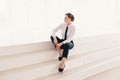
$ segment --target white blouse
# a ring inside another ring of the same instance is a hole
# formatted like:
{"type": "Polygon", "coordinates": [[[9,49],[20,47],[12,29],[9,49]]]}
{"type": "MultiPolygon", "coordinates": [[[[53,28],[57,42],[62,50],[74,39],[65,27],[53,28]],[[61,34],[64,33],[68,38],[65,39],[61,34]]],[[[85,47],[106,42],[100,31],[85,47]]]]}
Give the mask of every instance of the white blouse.
{"type": "Polygon", "coordinates": [[[67,37],[67,39],[61,43],[68,43],[72,40],[75,33],[75,26],[72,24],[68,25],[65,23],[63,23],[58,26],[53,30],[52,35],[54,38],[56,36],[56,32],[60,30],[61,30],[62,38],[63,40],[65,36],[65,31],[67,26],[68,26],[67,37]]]}

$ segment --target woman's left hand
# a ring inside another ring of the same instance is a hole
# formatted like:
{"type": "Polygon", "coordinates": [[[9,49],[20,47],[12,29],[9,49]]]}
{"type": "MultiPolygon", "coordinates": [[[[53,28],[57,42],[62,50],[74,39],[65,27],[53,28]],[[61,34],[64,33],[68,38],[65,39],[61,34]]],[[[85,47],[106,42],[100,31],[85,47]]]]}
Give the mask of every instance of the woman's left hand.
{"type": "Polygon", "coordinates": [[[61,47],[63,43],[58,43],[57,46],[57,48],[60,48],[61,47]]]}

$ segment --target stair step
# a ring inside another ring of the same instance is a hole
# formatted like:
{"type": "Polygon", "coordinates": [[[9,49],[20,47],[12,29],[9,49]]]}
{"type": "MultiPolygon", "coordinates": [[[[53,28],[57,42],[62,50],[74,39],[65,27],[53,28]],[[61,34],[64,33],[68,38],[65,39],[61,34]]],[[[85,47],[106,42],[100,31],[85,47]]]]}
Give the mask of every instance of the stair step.
{"type": "MultiPolygon", "coordinates": [[[[78,68],[80,69],[75,71],[75,70],[71,73],[73,74],[69,74],[68,76],[65,76],[59,79],[59,78],[55,80],[71,80],[76,79],[77,80],[77,79],[81,80],[85,79],[89,77],[100,73],[111,69],[115,67],[120,66],[120,56],[115,58],[107,60],[106,59],[103,63],[103,61],[99,63],[99,62],[92,64],[94,65],[89,65],[82,67],[84,68],[78,68]]],[[[44,80],[53,80],[51,78],[47,77],[45,77],[50,79],[41,79],[44,80]]],[[[33,79],[36,80],[41,80],[39,79],[33,79]]]]}
{"type": "MultiPolygon", "coordinates": [[[[59,62],[58,61],[54,59],[55,60],[52,60],[45,62],[37,64],[27,66],[20,68],[18,68],[10,70],[0,72],[0,78],[1,78],[0,80],[10,80],[8,79],[17,80],[21,80],[21,77],[24,80],[30,80],[34,79],[38,77],[41,77],[56,73],[58,73],[58,70],[57,72],[59,62]]],[[[94,53],[83,56],[81,56],[81,57],[77,55],[72,57],[72,55],[68,60],[66,64],[65,71],[67,71],[68,70],[76,67],[85,65],[90,63],[94,63],[94,62],[103,60],[105,61],[109,59],[107,58],[111,59],[116,58],[118,56],[120,56],[119,51],[120,53],[120,47],[116,48],[115,48],[108,50],[101,51],[94,53]],[[105,53],[109,53],[110,54],[109,56],[105,53]]]]}
{"type": "Polygon", "coordinates": [[[75,40],[77,40],[83,44],[86,43],[91,43],[97,41],[101,41],[99,42],[106,40],[104,41],[108,40],[106,41],[111,41],[120,40],[120,34],[105,34],[101,35],[92,36],[82,37],[75,40]]]}
{"type": "Polygon", "coordinates": [[[9,56],[0,58],[0,63],[1,67],[0,65],[0,71],[8,70],[14,68],[21,67],[34,64],[43,62],[52,60],[53,59],[57,58],[57,54],[56,56],[57,52],[58,51],[50,50],[48,51],[40,51],[28,53],[27,54],[17,55],[9,56]]]}
{"type": "Polygon", "coordinates": [[[115,67],[106,71],[100,73],[89,77],[83,80],[120,80],[120,66],[116,66],[118,67],[115,67]]]}
{"type": "MultiPolygon", "coordinates": [[[[0,67],[0,71],[2,71],[14,68],[21,67],[34,64],[42,62],[47,61],[54,59],[56,59],[58,55],[55,55],[59,53],[54,49],[50,49],[52,50],[44,50],[31,52],[19,54],[7,56],[4,56],[0,57],[0,65],[3,65],[1,66],[0,67]]],[[[71,49],[70,54],[69,56],[76,55],[78,54],[79,56],[84,55],[91,53],[97,52],[103,50],[105,50],[113,48],[120,46],[120,42],[109,42],[109,41],[103,44],[99,43],[98,43],[83,45],[80,46],[82,47],[75,47],[72,51],[71,49]]],[[[109,53],[106,55],[109,56],[109,53]]]]}
{"type": "Polygon", "coordinates": [[[30,52],[38,51],[42,50],[53,49],[53,46],[51,42],[49,41],[45,41],[47,42],[42,42],[27,44],[16,45],[4,47],[0,47],[0,56],[5,56],[9,55],[20,54],[30,52]]]}
{"type": "MultiPolygon", "coordinates": [[[[45,41],[47,42],[39,42],[35,43],[25,44],[18,45],[8,46],[0,47],[0,56],[4,56],[18,54],[23,54],[24,53],[37,51],[44,50],[53,49],[53,46],[51,42],[49,41],[45,41]]],[[[113,43],[111,42],[116,42],[120,41],[120,37],[119,34],[109,35],[111,34],[107,35],[91,36],[93,37],[89,36],[91,37],[82,37],[74,40],[75,44],[75,46],[86,45],[84,44],[88,45],[86,44],[92,44],[101,42],[105,43],[106,42],[113,43]]]]}
{"type": "Polygon", "coordinates": [[[84,37],[74,40],[75,46],[72,50],[70,50],[69,56],[67,60],[65,69],[63,73],[62,74],[58,72],[58,66],[60,62],[57,60],[58,54],[53,45],[50,41],[34,43],[17,45],[10,46],[4,47],[0,47],[0,80],[44,80],[73,80],[73,78],[79,80],[77,79],[81,80],[86,79],[86,78],[102,72],[120,65],[120,53],[119,55],[120,49],[120,38],[119,34],[114,34],[112,35],[104,35],[88,37],[84,37]]]}

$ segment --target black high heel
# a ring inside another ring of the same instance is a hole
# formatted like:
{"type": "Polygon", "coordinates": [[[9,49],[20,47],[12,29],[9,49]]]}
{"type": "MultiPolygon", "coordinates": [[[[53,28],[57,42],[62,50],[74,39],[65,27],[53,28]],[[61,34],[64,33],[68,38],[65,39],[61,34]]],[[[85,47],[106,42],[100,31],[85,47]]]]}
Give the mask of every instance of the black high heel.
{"type": "Polygon", "coordinates": [[[58,57],[58,60],[61,61],[62,59],[62,57],[58,57]]]}
{"type": "Polygon", "coordinates": [[[63,71],[65,67],[65,66],[64,64],[64,68],[59,68],[59,72],[63,72],[63,71]]]}

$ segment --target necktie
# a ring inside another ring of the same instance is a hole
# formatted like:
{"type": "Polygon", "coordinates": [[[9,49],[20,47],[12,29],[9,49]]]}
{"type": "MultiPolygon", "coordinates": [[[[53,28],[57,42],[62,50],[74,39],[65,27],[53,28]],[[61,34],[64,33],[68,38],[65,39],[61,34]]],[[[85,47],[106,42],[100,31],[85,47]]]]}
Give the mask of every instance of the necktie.
{"type": "Polygon", "coordinates": [[[64,40],[66,40],[67,36],[68,27],[67,25],[65,32],[64,40]]]}

